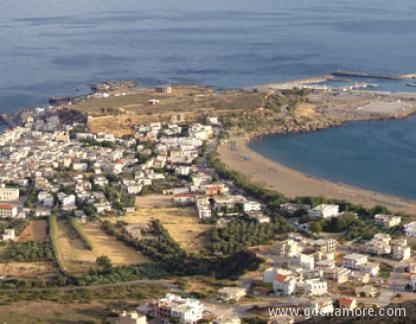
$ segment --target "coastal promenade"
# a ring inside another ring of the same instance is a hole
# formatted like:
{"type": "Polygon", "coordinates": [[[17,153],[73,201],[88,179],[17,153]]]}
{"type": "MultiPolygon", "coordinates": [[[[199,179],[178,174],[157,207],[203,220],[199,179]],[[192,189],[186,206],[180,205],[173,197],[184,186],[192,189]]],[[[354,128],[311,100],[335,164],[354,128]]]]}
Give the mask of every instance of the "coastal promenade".
{"type": "Polygon", "coordinates": [[[372,207],[376,205],[383,205],[395,212],[404,212],[410,215],[416,215],[416,201],[403,199],[363,189],[340,183],[336,183],[321,179],[309,176],[268,159],[250,149],[247,145],[249,139],[242,137],[232,137],[227,141],[220,145],[218,149],[218,153],[221,160],[226,166],[248,176],[253,182],[261,184],[271,189],[290,197],[303,196],[323,196],[329,198],[343,199],[352,203],[361,204],[367,207],[372,207]]]}

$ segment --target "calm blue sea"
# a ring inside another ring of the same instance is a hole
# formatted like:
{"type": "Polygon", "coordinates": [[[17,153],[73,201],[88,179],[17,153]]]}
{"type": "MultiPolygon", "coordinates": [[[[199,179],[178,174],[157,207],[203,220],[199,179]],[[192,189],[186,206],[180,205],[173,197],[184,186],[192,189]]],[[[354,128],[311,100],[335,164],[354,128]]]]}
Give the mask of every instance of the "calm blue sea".
{"type": "Polygon", "coordinates": [[[416,2],[408,0],[346,0],[342,1],[324,0],[225,0],[196,1],[192,0],[123,0],[41,0],[0,0],[0,111],[9,111],[44,104],[49,96],[85,91],[89,83],[110,79],[136,79],[146,86],[161,83],[195,83],[231,88],[316,75],[342,69],[397,73],[416,71],[416,2]]]}
{"type": "MultiPolygon", "coordinates": [[[[197,83],[223,88],[231,88],[318,75],[341,69],[381,72],[396,74],[416,72],[416,2],[408,0],[278,0],[212,0],[208,1],[174,0],[104,0],[0,0],[0,113],[45,104],[50,96],[86,92],[90,83],[111,79],[135,79],[147,86],[164,83],[197,83]]],[[[414,141],[408,137],[416,123],[414,119],[394,123],[354,124],[328,131],[334,136],[326,137],[326,132],[273,139],[262,143],[265,153],[275,154],[275,158],[308,172],[383,191],[414,197],[414,141]],[[331,155],[313,153],[330,149],[322,143],[336,140],[351,144],[332,147],[331,155]],[[292,141],[308,152],[290,157],[297,147],[283,149],[286,141],[292,141]],[[403,130],[401,125],[408,125],[408,131],[403,130]]]]}
{"type": "Polygon", "coordinates": [[[403,120],[386,121],[354,122],[348,123],[342,126],[309,133],[297,134],[275,135],[265,137],[251,143],[250,147],[259,153],[271,159],[310,175],[316,176],[406,198],[416,199],[416,116],[403,120]]]}

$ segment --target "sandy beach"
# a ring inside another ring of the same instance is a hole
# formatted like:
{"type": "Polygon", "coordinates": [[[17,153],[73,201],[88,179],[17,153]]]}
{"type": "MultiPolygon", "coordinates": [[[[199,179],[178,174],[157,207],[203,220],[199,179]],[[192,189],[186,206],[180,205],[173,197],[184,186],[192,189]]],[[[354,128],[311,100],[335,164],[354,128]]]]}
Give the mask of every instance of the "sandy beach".
{"type": "Polygon", "coordinates": [[[322,196],[330,198],[343,199],[357,204],[361,204],[367,207],[372,207],[376,205],[383,205],[395,212],[404,212],[410,215],[416,215],[416,201],[404,199],[375,192],[344,184],[331,182],[324,179],[314,178],[270,160],[255,152],[247,146],[248,138],[240,137],[233,137],[219,146],[218,151],[221,160],[229,167],[248,176],[254,182],[259,183],[269,188],[280,192],[289,197],[304,196],[322,196]]]}

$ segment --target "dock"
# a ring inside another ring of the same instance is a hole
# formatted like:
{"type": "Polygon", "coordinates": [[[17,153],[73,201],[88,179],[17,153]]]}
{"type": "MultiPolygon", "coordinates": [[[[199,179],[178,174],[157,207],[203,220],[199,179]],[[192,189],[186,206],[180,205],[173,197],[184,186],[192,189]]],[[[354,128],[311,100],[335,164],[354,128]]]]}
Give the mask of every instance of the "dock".
{"type": "Polygon", "coordinates": [[[332,74],[333,76],[340,77],[345,77],[366,78],[378,79],[395,80],[404,80],[409,79],[416,78],[416,74],[415,73],[402,75],[395,75],[379,73],[364,72],[360,72],[343,70],[338,70],[340,71],[334,72],[332,74]]]}

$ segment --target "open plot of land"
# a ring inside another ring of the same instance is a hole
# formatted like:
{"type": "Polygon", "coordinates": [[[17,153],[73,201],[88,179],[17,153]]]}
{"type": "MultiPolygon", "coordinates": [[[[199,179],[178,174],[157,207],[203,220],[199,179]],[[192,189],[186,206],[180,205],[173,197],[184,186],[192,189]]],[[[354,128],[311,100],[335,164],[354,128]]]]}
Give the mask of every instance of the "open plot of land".
{"type": "Polygon", "coordinates": [[[145,224],[155,219],[159,219],[172,237],[178,244],[187,251],[196,252],[200,251],[204,249],[204,233],[215,225],[208,224],[200,224],[196,213],[195,209],[190,207],[184,208],[170,207],[172,208],[140,208],[134,212],[128,213],[127,215],[120,218],[115,217],[110,220],[115,222],[120,219],[131,224],[145,224]]]}
{"type": "Polygon", "coordinates": [[[173,205],[172,197],[173,196],[153,194],[155,195],[151,195],[137,196],[136,199],[135,203],[136,207],[141,208],[151,208],[168,207],[172,207],[173,205]]]}
{"type": "Polygon", "coordinates": [[[71,108],[84,111],[92,115],[107,115],[109,108],[116,109],[120,113],[146,114],[163,113],[181,112],[211,109],[217,110],[228,109],[248,109],[261,107],[263,103],[263,95],[252,91],[228,91],[217,93],[210,89],[202,87],[192,86],[184,86],[182,87],[174,87],[171,94],[166,94],[158,93],[150,89],[138,90],[136,93],[124,96],[111,96],[107,98],[96,98],[90,99],[74,104],[71,108]],[[148,104],[150,99],[156,99],[160,101],[157,105],[148,104]]]}
{"type": "Polygon", "coordinates": [[[70,224],[65,220],[58,220],[58,226],[57,237],[58,249],[63,263],[67,271],[73,274],[78,274],[86,271],[95,265],[96,258],[93,252],[85,248],[84,244],[78,236],[72,229],[70,224]]]}
{"type": "Polygon", "coordinates": [[[8,277],[30,278],[37,277],[35,278],[48,277],[56,272],[51,262],[42,261],[40,262],[20,262],[0,263],[0,272],[1,276],[8,277]]]}
{"type": "Polygon", "coordinates": [[[357,108],[359,111],[364,112],[374,113],[389,114],[399,113],[399,112],[407,110],[412,108],[410,104],[403,103],[400,101],[374,101],[364,106],[357,108]]]}
{"type": "Polygon", "coordinates": [[[127,246],[123,243],[119,241],[114,237],[108,236],[101,228],[101,224],[91,223],[82,226],[85,233],[93,245],[94,263],[96,258],[100,256],[108,256],[111,260],[113,264],[117,266],[133,264],[140,264],[148,262],[148,259],[144,256],[138,251],[132,248],[127,246]]]}
{"type": "Polygon", "coordinates": [[[113,237],[106,235],[104,231],[100,228],[100,224],[91,224],[83,225],[84,232],[90,240],[93,246],[92,251],[85,248],[84,244],[66,220],[58,220],[58,247],[61,254],[61,258],[67,271],[73,274],[79,274],[89,270],[92,266],[94,268],[97,257],[105,255],[109,257],[114,265],[119,266],[119,265],[138,264],[146,262],[148,260],[137,251],[129,247],[118,241],[113,237]]]}
{"type": "Polygon", "coordinates": [[[33,302],[20,302],[9,305],[0,305],[0,323],[19,323],[23,324],[42,323],[100,323],[106,319],[101,315],[106,313],[105,306],[97,303],[91,304],[65,304],[46,301],[37,301],[33,302]]]}
{"type": "Polygon", "coordinates": [[[30,223],[23,231],[20,235],[18,239],[18,242],[29,242],[27,241],[43,242],[47,240],[48,238],[48,225],[46,220],[40,219],[39,220],[35,220],[30,223]]]}

